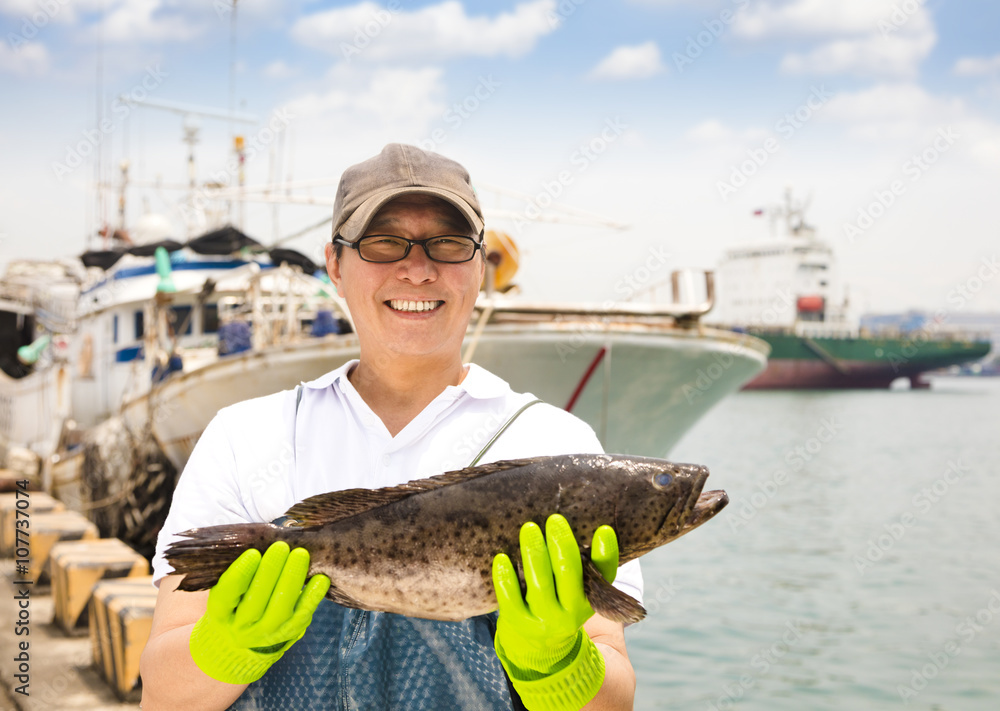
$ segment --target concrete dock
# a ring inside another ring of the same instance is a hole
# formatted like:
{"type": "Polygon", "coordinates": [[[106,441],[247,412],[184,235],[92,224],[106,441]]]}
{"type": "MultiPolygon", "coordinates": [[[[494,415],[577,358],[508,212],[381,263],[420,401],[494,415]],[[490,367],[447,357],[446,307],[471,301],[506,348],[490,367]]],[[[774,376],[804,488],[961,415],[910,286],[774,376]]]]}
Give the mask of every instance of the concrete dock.
{"type": "Polygon", "coordinates": [[[2,679],[0,698],[0,711],[43,711],[60,710],[117,711],[140,708],[138,703],[124,703],[118,700],[109,684],[101,677],[92,665],[91,643],[88,636],[70,637],[53,624],[53,600],[47,588],[29,589],[29,634],[19,636],[14,632],[20,609],[16,596],[22,587],[13,585],[15,569],[13,560],[3,558],[0,562],[0,618],[3,626],[0,630],[0,672],[2,679]],[[18,645],[23,641],[29,642],[28,695],[13,692],[21,683],[14,675],[19,673],[16,657],[22,653],[18,645]]]}

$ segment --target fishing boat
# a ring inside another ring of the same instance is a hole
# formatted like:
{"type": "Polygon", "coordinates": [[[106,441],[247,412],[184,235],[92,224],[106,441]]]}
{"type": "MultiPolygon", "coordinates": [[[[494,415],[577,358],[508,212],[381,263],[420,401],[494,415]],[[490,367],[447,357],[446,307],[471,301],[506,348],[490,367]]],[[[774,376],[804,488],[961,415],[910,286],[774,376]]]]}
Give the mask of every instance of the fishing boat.
{"type": "MultiPolygon", "coordinates": [[[[608,451],[663,456],[704,413],[762,369],[766,361],[766,348],[754,337],[690,325],[676,326],[675,313],[624,308],[616,311],[572,304],[543,304],[481,298],[465,347],[475,352],[470,360],[506,379],[516,390],[531,392],[580,416],[594,428],[608,451]],[[485,319],[485,325],[477,332],[476,323],[485,319]]],[[[359,356],[357,341],[350,333],[338,337],[257,349],[176,374],[148,395],[153,433],[176,466],[182,466],[212,414],[232,401],[294,387],[359,356]]]]}
{"type": "Polygon", "coordinates": [[[786,230],[779,238],[728,249],[718,269],[718,305],[711,318],[714,324],[756,336],[769,344],[771,351],[767,368],[744,387],[748,389],[849,388],[888,388],[894,381],[905,378],[914,389],[929,386],[923,375],[928,372],[977,361],[989,354],[991,342],[951,327],[942,321],[929,321],[924,327],[905,333],[889,328],[861,328],[859,316],[854,313],[831,246],[816,235],[815,229],[804,221],[805,203],[796,203],[788,191],[784,205],[770,210],[772,224],[782,223],[786,230]]]}
{"type": "Polygon", "coordinates": [[[39,463],[56,452],[64,422],[70,414],[70,384],[72,376],[68,351],[69,337],[75,330],[75,312],[83,268],[71,262],[18,260],[9,264],[0,283],[0,461],[9,467],[13,458],[21,462],[15,469],[28,475],[37,473],[39,463]]]}

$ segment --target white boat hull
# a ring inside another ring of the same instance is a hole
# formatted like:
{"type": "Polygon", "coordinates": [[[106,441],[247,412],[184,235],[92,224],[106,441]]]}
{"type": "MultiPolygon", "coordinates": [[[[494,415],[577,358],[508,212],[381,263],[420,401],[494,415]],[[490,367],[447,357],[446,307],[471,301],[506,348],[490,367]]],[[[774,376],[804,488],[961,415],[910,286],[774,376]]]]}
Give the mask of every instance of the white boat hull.
{"type": "Polygon", "coordinates": [[[45,459],[55,452],[64,422],[70,411],[70,388],[69,365],[56,365],[18,379],[11,378],[0,370],[0,456],[1,462],[11,448],[20,447],[28,448],[41,459],[45,459]]]}
{"type": "MultiPolygon", "coordinates": [[[[473,361],[507,380],[515,390],[532,393],[550,403],[564,408],[573,400],[572,411],[593,426],[607,451],[663,457],[707,410],[762,371],[766,364],[767,346],[757,339],[733,333],[701,328],[685,329],[621,323],[597,326],[592,323],[566,321],[537,324],[501,324],[489,326],[475,345],[473,361]]],[[[177,374],[145,396],[128,404],[125,409],[126,420],[134,427],[150,422],[155,437],[178,470],[184,466],[200,434],[218,410],[233,403],[291,388],[331,370],[359,355],[354,335],[328,337],[287,346],[225,357],[198,370],[177,374]]]]}

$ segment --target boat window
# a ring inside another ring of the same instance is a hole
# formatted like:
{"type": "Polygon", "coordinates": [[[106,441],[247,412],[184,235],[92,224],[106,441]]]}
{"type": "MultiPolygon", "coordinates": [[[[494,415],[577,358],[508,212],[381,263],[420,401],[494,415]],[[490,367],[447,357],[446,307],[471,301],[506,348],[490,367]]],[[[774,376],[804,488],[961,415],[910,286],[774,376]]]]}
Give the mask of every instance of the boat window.
{"type": "Polygon", "coordinates": [[[118,314],[114,314],[112,318],[112,342],[117,345],[119,338],[119,319],[118,314]]]}
{"type": "Polygon", "coordinates": [[[135,340],[139,340],[143,338],[144,334],[144,312],[141,310],[137,310],[134,315],[134,336],[135,340]]]}
{"type": "Polygon", "coordinates": [[[218,332],[219,324],[218,305],[213,303],[205,303],[202,308],[202,333],[214,333],[218,332]]]}
{"type": "Polygon", "coordinates": [[[174,306],[170,307],[170,326],[176,335],[190,335],[192,332],[192,323],[190,317],[192,309],[191,305],[182,305],[180,306],[174,306]],[[183,332],[179,330],[183,328],[183,332]]]}

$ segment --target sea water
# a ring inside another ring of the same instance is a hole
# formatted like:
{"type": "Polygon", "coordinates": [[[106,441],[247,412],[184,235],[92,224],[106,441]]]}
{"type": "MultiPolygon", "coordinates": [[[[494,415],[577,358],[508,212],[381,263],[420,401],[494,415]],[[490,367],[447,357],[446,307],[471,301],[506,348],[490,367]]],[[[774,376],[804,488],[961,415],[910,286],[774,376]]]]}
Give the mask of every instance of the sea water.
{"type": "Polygon", "coordinates": [[[636,709],[780,711],[910,709],[917,711],[994,711],[1000,708],[1000,379],[940,378],[929,391],[742,392],[728,398],[696,425],[669,455],[672,460],[705,464],[711,469],[708,487],[729,492],[730,506],[698,531],[642,558],[648,619],[627,629],[628,649],[638,677],[636,709]]]}

